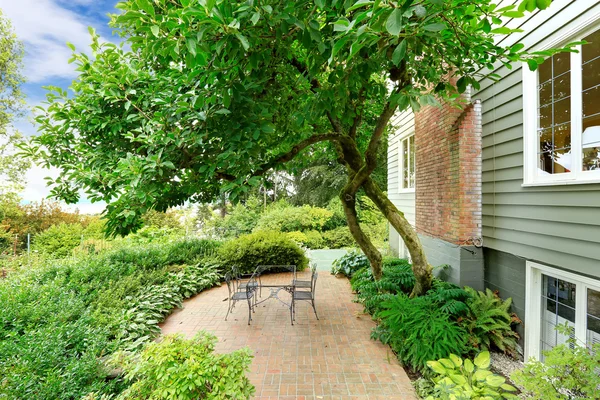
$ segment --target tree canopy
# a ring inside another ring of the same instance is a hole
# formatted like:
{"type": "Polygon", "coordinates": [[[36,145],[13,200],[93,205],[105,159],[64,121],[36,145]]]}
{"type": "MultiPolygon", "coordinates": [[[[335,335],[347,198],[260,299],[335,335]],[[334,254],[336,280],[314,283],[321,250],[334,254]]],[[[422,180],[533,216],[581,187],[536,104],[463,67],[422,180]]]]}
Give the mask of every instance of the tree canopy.
{"type": "Polygon", "coordinates": [[[31,150],[47,164],[62,169],[54,184],[52,195],[74,203],[81,188],[90,199],[107,201],[108,229],[119,234],[139,226],[140,217],[148,208],[161,210],[190,201],[209,200],[226,191],[233,199],[260,182],[261,175],[274,168],[279,169],[308,147],[338,161],[346,170],[347,182],[341,194],[351,233],[370,259],[377,277],[382,257],[361,230],[356,218],[356,194],[362,187],[405,240],[415,264],[431,275],[416,233],[370,177],[377,165],[377,152],[391,116],[398,110],[457,100],[470,84],[477,89],[480,79],[497,77],[486,72],[496,65],[526,60],[533,69],[553,52],[526,53],[521,43],[506,47],[496,44],[496,37],[518,31],[505,26],[505,21],[548,6],[551,0],[525,0],[518,6],[500,7],[491,0],[289,0],[130,0],[118,4],[121,14],[113,15],[111,24],[126,41],[121,45],[102,42],[92,30],[92,58],[73,49],[79,75],[71,87],[71,98],[64,89],[52,88],[37,120],[41,130],[31,150]]]}
{"type": "Polygon", "coordinates": [[[23,141],[23,136],[11,126],[15,118],[23,115],[25,101],[21,88],[24,78],[22,74],[23,45],[18,39],[12,27],[10,20],[4,16],[0,9],[0,196],[4,196],[9,194],[14,195],[22,188],[25,174],[29,166],[29,160],[16,156],[17,148],[23,141]]]}

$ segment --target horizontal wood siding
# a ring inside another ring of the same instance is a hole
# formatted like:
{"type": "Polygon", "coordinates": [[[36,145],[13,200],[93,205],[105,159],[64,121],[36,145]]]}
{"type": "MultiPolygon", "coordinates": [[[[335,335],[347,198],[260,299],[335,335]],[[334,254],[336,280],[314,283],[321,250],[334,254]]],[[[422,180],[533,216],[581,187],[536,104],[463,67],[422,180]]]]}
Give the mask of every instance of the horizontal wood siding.
{"type": "MultiPolygon", "coordinates": [[[[483,117],[483,173],[482,177],[483,229],[484,247],[517,256],[512,258],[497,252],[486,253],[486,284],[515,297],[515,305],[522,313],[524,301],[524,262],[514,263],[521,257],[596,277],[600,277],[600,184],[584,184],[553,186],[523,187],[523,92],[521,65],[514,65],[512,71],[502,66],[493,71],[503,77],[499,82],[483,81],[480,90],[472,97],[482,101],[483,117]]],[[[507,25],[524,29],[524,33],[503,39],[500,44],[509,45],[520,42],[528,48],[539,46],[552,40],[553,35],[568,32],[600,10],[600,2],[595,0],[555,0],[547,10],[537,12],[527,19],[508,21],[507,25]]]]}
{"type": "MultiPolygon", "coordinates": [[[[414,114],[411,112],[404,112],[396,115],[391,119],[393,129],[388,138],[388,197],[401,212],[403,212],[408,221],[414,226],[415,224],[415,192],[399,192],[400,175],[399,152],[399,137],[406,133],[414,130],[414,114]]],[[[397,246],[398,235],[390,226],[390,243],[395,250],[397,246]]]]}

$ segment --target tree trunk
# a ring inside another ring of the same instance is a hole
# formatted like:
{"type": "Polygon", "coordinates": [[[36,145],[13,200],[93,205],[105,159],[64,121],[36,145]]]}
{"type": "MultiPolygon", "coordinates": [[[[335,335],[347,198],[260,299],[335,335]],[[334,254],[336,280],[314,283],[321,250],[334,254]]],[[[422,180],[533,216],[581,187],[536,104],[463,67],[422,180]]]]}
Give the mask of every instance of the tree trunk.
{"type": "Polygon", "coordinates": [[[406,219],[403,213],[399,211],[372,179],[368,178],[363,185],[366,194],[372,200],[402,238],[411,255],[412,263],[412,267],[415,277],[416,282],[410,297],[415,297],[423,294],[430,289],[433,276],[432,269],[428,262],[423,248],[419,238],[415,230],[406,219]]]}
{"type": "Polygon", "coordinates": [[[380,279],[382,275],[382,257],[377,248],[373,245],[368,236],[364,233],[359,224],[356,209],[356,195],[348,193],[345,189],[341,192],[340,197],[344,210],[348,224],[351,233],[363,252],[370,262],[373,275],[376,280],[380,279]]]}

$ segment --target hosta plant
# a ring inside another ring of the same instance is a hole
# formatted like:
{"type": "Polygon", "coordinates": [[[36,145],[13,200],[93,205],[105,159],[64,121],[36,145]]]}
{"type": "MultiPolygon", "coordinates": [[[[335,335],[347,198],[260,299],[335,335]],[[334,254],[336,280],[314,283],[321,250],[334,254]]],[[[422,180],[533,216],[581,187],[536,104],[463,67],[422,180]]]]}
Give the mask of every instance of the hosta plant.
{"type": "Polygon", "coordinates": [[[473,361],[469,359],[462,360],[459,356],[452,354],[447,358],[443,358],[436,361],[428,361],[427,365],[436,375],[433,379],[435,385],[433,395],[428,396],[426,400],[442,399],[455,400],[471,399],[478,400],[516,399],[516,388],[506,383],[506,379],[499,375],[493,374],[489,369],[491,360],[489,351],[485,351],[478,354],[473,361]]]}
{"type": "Polygon", "coordinates": [[[341,274],[351,278],[354,273],[363,268],[370,266],[369,261],[365,255],[360,252],[356,251],[352,251],[338,259],[334,261],[331,269],[331,273],[335,275],[341,274]]]}

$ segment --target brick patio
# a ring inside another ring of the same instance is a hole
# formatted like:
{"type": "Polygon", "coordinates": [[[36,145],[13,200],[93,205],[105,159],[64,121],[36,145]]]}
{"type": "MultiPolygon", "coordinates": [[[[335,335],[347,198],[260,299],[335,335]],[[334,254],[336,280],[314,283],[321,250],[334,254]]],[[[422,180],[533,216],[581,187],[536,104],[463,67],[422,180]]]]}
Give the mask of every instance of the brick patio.
{"type": "MultiPolygon", "coordinates": [[[[161,325],[163,334],[179,332],[191,338],[198,330],[207,330],[220,338],[215,351],[228,352],[247,346],[253,350],[254,356],[249,377],[256,388],[256,399],[417,399],[408,377],[389,348],[379,342],[370,340],[370,332],[375,324],[368,315],[362,313],[362,306],[352,302],[353,298],[348,280],[344,278],[337,278],[324,271],[319,273],[316,292],[316,305],[320,320],[316,319],[309,302],[298,302],[295,326],[290,325],[289,309],[274,299],[270,299],[256,308],[251,325],[247,324],[248,308],[245,302],[238,303],[225,322],[224,318],[227,310],[227,288],[225,284],[204,292],[185,302],[183,309],[177,310],[161,325]]],[[[266,276],[263,282],[282,278],[281,274],[266,276]]],[[[263,298],[268,297],[267,290],[263,289],[263,298]]],[[[285,299],[286,293],[280,296],[285,299]]]]}

